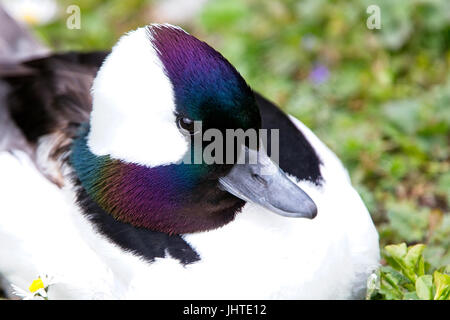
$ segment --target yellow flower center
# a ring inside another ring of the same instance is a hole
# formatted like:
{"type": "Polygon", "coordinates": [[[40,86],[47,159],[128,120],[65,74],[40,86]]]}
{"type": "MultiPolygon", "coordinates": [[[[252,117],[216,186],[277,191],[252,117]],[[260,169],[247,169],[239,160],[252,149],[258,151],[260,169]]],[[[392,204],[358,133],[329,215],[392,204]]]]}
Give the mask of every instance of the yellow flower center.
{"type": "Polygon", "coordinates": [[[28,10],[22,14],[22,20],[26,22],[27,24],[31,25],[35,25],[39,22],[37,16],[33,13],[28,10]]]}
{"type": "Polygon", "coordinates": [[[29,291],[33,293],[34,293],[40,289],[44,289],[44,284],[41,278],[37,278],[39,279],[34,280],[29,288],[29,291]]]}

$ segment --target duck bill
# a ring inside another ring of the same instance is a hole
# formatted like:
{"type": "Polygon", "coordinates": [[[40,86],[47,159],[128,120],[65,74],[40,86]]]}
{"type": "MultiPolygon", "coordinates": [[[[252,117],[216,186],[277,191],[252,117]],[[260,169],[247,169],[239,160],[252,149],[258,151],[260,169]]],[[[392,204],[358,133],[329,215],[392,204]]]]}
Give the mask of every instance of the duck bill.
{"type": "Polygon", "coordinates": [[[304,191],[288,178],[288,176],[271,160],[263,149],[257,151],[244,147],[244,152],[241,152],[240,158],[227,175],[219,179],[220,186],[224,190],[243,200],[257,204],[277,214],[288,217],[298,217],[312,219],[317,215],[317,208],[314,202],[304,191]],[[248,157],[248,161],[241,161],[244,156],[248,157]]]}

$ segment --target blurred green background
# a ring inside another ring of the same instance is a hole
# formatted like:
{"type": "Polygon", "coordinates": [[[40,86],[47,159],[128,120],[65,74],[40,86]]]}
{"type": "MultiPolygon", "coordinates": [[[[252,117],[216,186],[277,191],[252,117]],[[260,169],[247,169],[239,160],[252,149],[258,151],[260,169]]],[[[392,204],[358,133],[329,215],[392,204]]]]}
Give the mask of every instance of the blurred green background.
{"type": "Polygon", "coordinates": [[[60,12],[48,21],[34,21],[34,30],[44,42],[56,50],[78,50],[109,49],[123,32],[153,22],[168,22],[180,25],[192,34],[212,45],[234,64],[251,86],[303,121],[340,157],[350,172],[352,180],[368,207],[380,233],[381,245],[406,241],[408,244],[427,243],[426,260],[434,267],[450,264],[450,74],[450,1],[446,0],[374,0],[332,1],[316,0],[294,1],[219,0],[201,1],[150,1],[138,0],[124,1],[70,0],[58,2],[60,12]],[[73,3],[81,8],[81,30],[71,30],[66,27],[66,7],[73,3]],[[381,10],[381,30],[369,30],[365,24],[369,14],[365,11],[370,4],[377,4],[381,10]]]}

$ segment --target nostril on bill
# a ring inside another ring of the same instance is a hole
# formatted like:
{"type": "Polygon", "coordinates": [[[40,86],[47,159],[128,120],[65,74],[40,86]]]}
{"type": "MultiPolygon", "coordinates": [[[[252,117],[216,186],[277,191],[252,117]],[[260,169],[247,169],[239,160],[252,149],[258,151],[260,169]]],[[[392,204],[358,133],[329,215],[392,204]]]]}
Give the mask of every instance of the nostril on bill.
{"type": "Polygon", "coordinates": [[[260,175],[253,173],[252,176],[253,179],[266,186],[267,184],[266,178],[265,180],[261,175],[260,175]]]}

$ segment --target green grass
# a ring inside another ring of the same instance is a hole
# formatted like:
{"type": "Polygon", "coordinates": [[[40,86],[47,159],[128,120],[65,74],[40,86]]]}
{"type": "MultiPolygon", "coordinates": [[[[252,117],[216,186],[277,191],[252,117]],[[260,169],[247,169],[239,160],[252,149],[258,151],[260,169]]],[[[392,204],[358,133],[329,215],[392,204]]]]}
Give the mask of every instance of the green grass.
{"type": "MultiPolygon", "coordinates": [[[[301,1],[211,0],[193,20],[183,26],[192,33],[211,44],[233,63],[253,87],[277,103],[286,111],[298,117],[334,150],[349,170],[352,180],[368,207],[379,231],[382,245],[404,242],[411,244],[426,243],[427,249],[423,252],[430,277],[423,278],[427,285],[433,282],[433,271],[448,272],[450,263],[450,69],[450,3],[446,0],[427,1],[419,0],[364,0],[342,1],[307,0],[301,1]],[[375,3],[381,7],[381,30],[369,30],[366,26],[366,7],[375,3]]],[[[49,25],[36,28],[36,32],[51,46],[59,50],[109,48],[122,32],[150,22],[147,18],[153,7],[151,1],[111,1],[84,0],[62,2],[79,4],[82,12],[82,30],[67,30],[63,17],[49,25]]],[[[378,298],[408,298],[414,295],[394,295],[378,294],[378,298]]]]}

